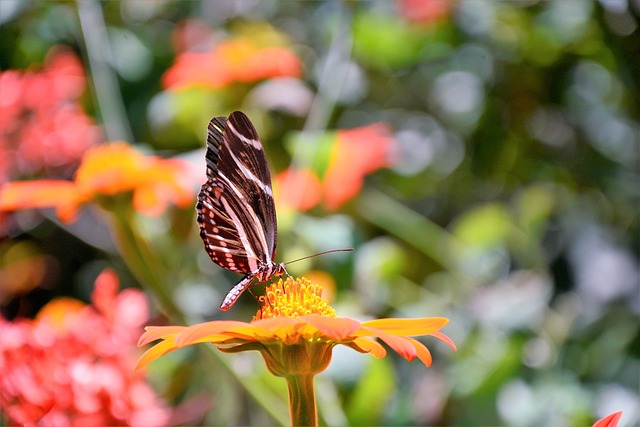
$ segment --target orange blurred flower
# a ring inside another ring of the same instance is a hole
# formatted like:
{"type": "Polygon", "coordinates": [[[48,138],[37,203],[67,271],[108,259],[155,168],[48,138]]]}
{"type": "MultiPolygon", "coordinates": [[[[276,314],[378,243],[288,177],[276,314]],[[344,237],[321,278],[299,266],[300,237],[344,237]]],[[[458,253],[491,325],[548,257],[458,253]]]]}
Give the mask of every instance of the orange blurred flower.
{"type": "Polygon", "coordinates": [[[411,22],[415,24],[422,25],[432,24],[432,23],[443,20],[450,15],[454,4],[451,0],[397,0],[397,7],[399,15],[411,22]]]}
{"type": "Polygon", "coordinates": [[[314,207],[320,203],[322,195],[322,186],[317,176],[311,171],[307,169],[297,169],[289,168],[275,175],[274,182],[274,196],[279,207],[294,207],[300,211],[305,211],[314,207]]]}
{"type": "Polygon", "coordinates": [[[259,46],[250,39],[240,38],[236,38],[223,41],[216,45],[211,52],[183,52],[177,55],[175,62],[162,78],[164,89],[181,89],[197,86],[202,86],[214,89],[219,89],[236,82],[249,83],[276,77],[299,77],[302,72],[302,64],[296,55],[287,48],[278,46],[266,47],[259,46]]]}
{"type": "Polygon", "coordinates": [[[288,206],[303,211],[313,208],[321,201],[328,210],[335,210],[354,197],[361,191],[365,176],[389,165],[393,138],[389,127],[383,123],[375,123],[364,127],[347,130],[338,130],[330,150],[329,164],[325,171],[319,174],[306,168],[288,169],[277,175],[274,180],[276,189],[276,195],[283,206],[288,206]]]}
{"type": "Polygon", "coordinates": [[[293,280],[289,278],[271,285],[265,291],[266,297],[260,297],[261,307],[251,322],[229,321],[215,321],[188,326],[147,327],[139,342],[140,346],[160,340],[141,357],[137,366],[142,367],[165,354],[180,348],[199,343],[212,343],[221,351],[231,353],[254,350],[261,352],[268,369],[273,375],[284,377],[289,384],[292,421],[292,425],[313,425],[315,418],[315,406],[313,394],[313,376],[325,370],[331,361],[332,349],[337,345],[344,345],[362,353],[368,353],[377,358],[386,356],[386,349],[374,339],[380,339],[409,362],[416,357],[427,366],[431,366],[432,358],[426,346],[411,336],[431,335],[443,341],[455,349],[455,344],[439,330],[449,322],[447,318],[381,319],[362,322],[346,317],[338,317],[327,301],[321,298],[322,288],[304,279],[293,280]]]}
{"type": "Polygon", "coordinates": [[[347,130],[338,131],[337,141],[332,153],[330,165],[324,177],[323,185],[325,207],[333,211],[358,194],[362,188],[365,176],[379,169],[389,165],[389,152],[393,140],[390,129],[384,123],[375,123],[368,126],[347,130]]]}
{"type": "Polygon", "coordinates": [[[52,301],[42,309],[35,320],[6,321],[0,316],[0,406],[11,423],[26,425],[102,426],[107,425],[135,425],[156,426],[169,424],[170,410],[160,401],[151,387],[146,383],[143,371],[134,372],[131,368],[135,351],[134,343],[148,315],[147,301],[141,291],[130,289],[118,292],[118,278],[112,271],[106,270],[98,277],[92,297],[93,305],[87,306],[73,298],[60,298],[52,301]]]}
{"type": "Polygon", "coordinates": [[[0,182],[19,177],[45,173],[49,175],[65,177],[69,176],[88,147],[98,144],[101,139],[99,127],[85,114],[77,100],[83,94],[86,84],[83,67],[77,56],[68,49],[57,47],[52,49],[48,55],[42,72],[30,71],[8,70],[0,72],[0,166],[0,182]]]}
{"type": "Polygon", "coordinates": [[[595,423],[594,423],[592,427],[617,427],[619,421],[622,415],[622,411],[620,411],[611,414],[599,420],[595,423]]]}
{"type": "Polygon", "coordinates": [[[121,194],[131,194],[134,208],[143,213],[151,215],[161,213],[169,202],[184,208],[192,203],[193,195],[193,187],[189,181],[186,165],[176,160],[145,156],[126,143],[120,142],[94,147],[85,153],[73,181],[62,181],[48,180],[13,182],[5,184],[0,190],[0,211],[11,211],[33,208],[55,207],[60,220],[69,222],[74,219],[80,206],[90,202],[100,203],[106,207],[121,194]]]}

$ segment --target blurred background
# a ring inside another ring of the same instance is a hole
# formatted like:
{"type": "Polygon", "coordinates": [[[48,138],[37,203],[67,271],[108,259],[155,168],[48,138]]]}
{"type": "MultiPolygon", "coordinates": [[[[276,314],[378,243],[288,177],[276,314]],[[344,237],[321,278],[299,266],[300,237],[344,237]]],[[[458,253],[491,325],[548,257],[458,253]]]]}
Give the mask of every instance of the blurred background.
{"type": "MultiPolygon", "coordinates": [[[[458,353],[428,337],[424,340],[435,356],[431,369],[394,356],[379,360],[337,347],[330,368],[315,379],[322,425],[583,426],[614,411],[624,410],[621,426],[640,424],[640,304],[639,275],[640,57],[639,2],[635,0],[472,0],[290,1],[258,0],[174,1],[47,1],[1,0],[0,7],[0,181],[72,180],[87,150],[123,140],[145,155],[182,161],[191,203],[170,203],[158,213],[137,212],[126,222],[155,254],[145,261],[169,294],[158,297],[119,239],[104,203],[88,204],[74,221],[61,221],[52,209],[21,209],[0,214],[0,308],[5,320],[33,319],[50,300],[64,296],[90,303],[95,280],[106,267],[116,272],[122,288],[143,288],[151,304],[149,324],[175,324],[225,318],[249,321],[257,308],[252,298],[244,295],[230,312],[219,312],[220,301],[239,277],[214,265],[203,249],[195,220],[195,196],[205,177],[204,144],[209,118],[241,109],[250,117],[261,136],[271,168],[279,220],[278,262],[330,249],[354,247],[355,251],[324,256],[290,265],[289,272],[322,283],[339,315],[359,318],[444,316],[451,320],[444,330],[458,345],[458,353]]],[[[285,382],[267,374],[258,354],[223,355],[191,347],[173,353],[151,364],[146,378],[176,425],[270,425],[288,422],[285,382]]],[[[0,412],[0,420],[10,424],[12,415],[0,412]]]]}

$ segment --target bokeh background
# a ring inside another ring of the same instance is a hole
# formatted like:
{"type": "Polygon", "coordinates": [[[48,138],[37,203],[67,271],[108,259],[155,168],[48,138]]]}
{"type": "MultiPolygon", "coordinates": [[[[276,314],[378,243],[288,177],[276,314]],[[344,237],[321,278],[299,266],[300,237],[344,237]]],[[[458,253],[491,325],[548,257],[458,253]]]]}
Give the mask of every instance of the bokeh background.
{"type": "MultiPolygon", "coordinates": [[[[183,162],[191,203],[171,203],[155,212],[135,212],[126,223],[156,254],[146,260],[168,294],[158,297],[119,240],[104,203],[83,207],[75,220],[61,221],[53,209],[20,209],[0,215],[0,306],[5,323],[42,318],[37,312],[54,298],[69,297],[89,304],[96,280],[104,269],[121,287],[144,290],[151,304],[147,324],[170,324],[229,318],[249,321],[257,305],[247,295],[228,313],[217,310],[223,296],[239,277],[214,265],[203,250],[195,221],[195,195],[204,178],[204,139],[209,118],[239,109],[249,115],[261,135],[272,171],[279,219],[278,262],[330,249],[354,246],[355,252],[327,255],[290,265],[290,274],[304,275],[323,284],[339,314],[359,318],[445,316],[451,320],[444,330],[458,345],[458,352],[427,338],[435,359],[431,369],[390,355],[380,360],[337,347],[330,369],[316,378],[321,423],[328,425],[583,426],[614,411],[624,410],[621,426],[640,424],[640,298],[639,291],[640,123],[640,3],[635,0],[484,0],[278,1],[259,0],[173,1],[47,1],[1,0],[0,11],[0,182],[31,180],[72,180],[87,150],[123,140],[142,153],[183,162]]],[[[288,422],[285,382],[267,374],[258,354],[225,355],[196,348],[180,350],[153,363],[145,375],[169,423],[196,425],[270,425],[288,422]]],[[[87,407],[67,400],[64,414],[87,407]]],[[[134,340],[123,340],[121,350],[135,352],[134,340]]],[[[0,421],[11,424],[11,415],[0,409],[0,421]]],[[[4,367],[10,369],[5,333],[4,367]]],[[[12,391],[0,390],[6,406],[12,391]]]]}

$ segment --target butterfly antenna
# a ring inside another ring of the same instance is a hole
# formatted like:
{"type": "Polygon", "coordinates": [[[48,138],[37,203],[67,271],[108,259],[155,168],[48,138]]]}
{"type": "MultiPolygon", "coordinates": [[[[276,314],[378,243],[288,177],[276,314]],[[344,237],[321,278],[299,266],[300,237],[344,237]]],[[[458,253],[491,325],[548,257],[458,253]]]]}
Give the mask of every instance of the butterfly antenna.
{"type": "Polygon", "coordinates": [[[337,249],[325,251],[311,255],[307,256],[291,261],[284,263],[286,265],[317,256],[336,252],[350,252],[354,250],[353,248],[346,248],[344,249],[337,249]]]}

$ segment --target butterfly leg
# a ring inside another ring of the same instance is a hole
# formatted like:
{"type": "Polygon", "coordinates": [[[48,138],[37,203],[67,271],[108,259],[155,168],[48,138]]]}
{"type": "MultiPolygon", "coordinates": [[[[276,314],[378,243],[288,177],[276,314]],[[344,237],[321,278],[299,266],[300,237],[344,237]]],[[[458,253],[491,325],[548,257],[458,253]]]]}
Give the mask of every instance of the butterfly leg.
{"type": "Polygon", "coordinates": [[[230,309],[236,302],[242,293],[250,287],[251,283],[255,276],[254,274],[247,274],[228,292],[223,301],[220,307],[221,310],[226,311],[230,309]]]}

